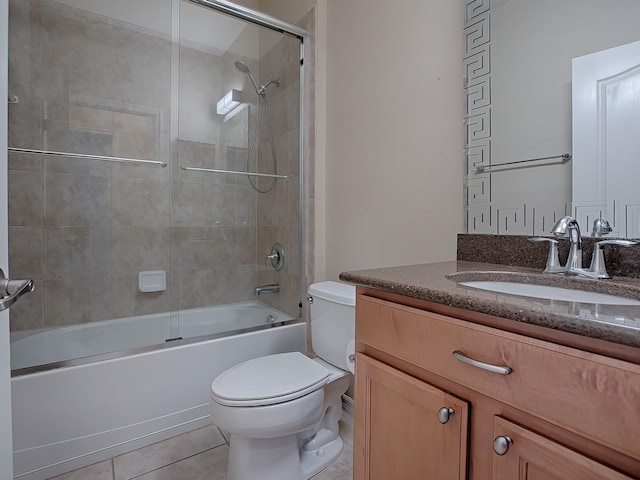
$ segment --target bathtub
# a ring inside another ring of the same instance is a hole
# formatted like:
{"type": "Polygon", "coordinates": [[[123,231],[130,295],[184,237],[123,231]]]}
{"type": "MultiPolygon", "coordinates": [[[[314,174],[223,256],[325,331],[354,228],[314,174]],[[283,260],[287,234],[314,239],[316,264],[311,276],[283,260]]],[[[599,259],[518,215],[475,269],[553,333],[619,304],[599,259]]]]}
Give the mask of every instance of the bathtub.
{"type": "Polygon", "coordinates": [[[61,367],[12,377],[14,466],[15,478],[30,480],[44,479],[110,458],[209,424],[209,394],[212,379],[226,369],[242,361],[264,355],[289,351],[306,352],[306,325],[256,301],[233,305],[187,310],[172,314],[148,315],[18,334],[12,338],[12,368],[24,368],[39,363],[58,363],[61,367]],[[184,340],[166,343],[177,331],[184,340]],[[76,359],[100,353],[89,361],[76,359]],[[151,342],[161,343],[161,347],[147,347],[151,342]],[[117,354],[103,353],[119,349],[117,354]],[[130,351],[122,356],[121,350],[130,351]]]}

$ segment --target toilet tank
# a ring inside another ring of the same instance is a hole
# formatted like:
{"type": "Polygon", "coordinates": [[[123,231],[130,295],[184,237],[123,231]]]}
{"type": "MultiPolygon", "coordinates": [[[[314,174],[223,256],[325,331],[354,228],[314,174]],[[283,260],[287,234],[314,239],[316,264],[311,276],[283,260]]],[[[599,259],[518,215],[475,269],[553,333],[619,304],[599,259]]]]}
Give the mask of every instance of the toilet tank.
{"type": "Polygon", "coordinates": [[[332,281],[327,281],[310,285],[308,290],[310,306],[311,342],[314,353],[327,362],[343,370],[348,370],[347,361],[347,349],[349,342],[355,338],[355,286],[332,281]]]}

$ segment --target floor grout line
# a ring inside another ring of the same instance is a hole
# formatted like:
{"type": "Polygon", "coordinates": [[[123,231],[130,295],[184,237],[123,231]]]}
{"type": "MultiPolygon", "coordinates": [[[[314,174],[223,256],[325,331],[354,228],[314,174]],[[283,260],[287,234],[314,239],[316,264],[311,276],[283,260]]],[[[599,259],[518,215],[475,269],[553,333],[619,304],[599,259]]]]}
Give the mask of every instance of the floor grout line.
{"type": "Polygon", "coordinates": [[[188,460],[197,456],[216,449],[222,447],[229,446],[225,443],[209,448],[202,451],[185,457],[169,463],[160,467],[156,468],[140,474],[133,477],[130,477],[126,480],[134,480],[142,477],[149,474],[163,469],[184,461],[188,460]]]}

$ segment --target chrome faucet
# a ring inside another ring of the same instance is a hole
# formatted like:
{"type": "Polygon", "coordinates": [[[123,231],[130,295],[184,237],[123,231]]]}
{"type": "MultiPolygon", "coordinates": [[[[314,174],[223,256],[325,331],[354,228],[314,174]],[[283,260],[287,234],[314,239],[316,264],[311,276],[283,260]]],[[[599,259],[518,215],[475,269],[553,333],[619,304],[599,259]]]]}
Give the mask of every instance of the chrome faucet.
{"type": "Polygon", "coordinates": [[[635,246],[639,242],[619,239],[612,239],[610,240],[605,240],[594,243],[594,246],[591,263],[589,269],[579,269],[574,272],[581,276],[597,279],[606,279],[611,278],[606,269],[605,261],[602,248],[605,245],[613,245],[625,247],[635,246]]]}
{"type": "Polygon", "coordinates": [[[594,220],[592,233],[591,236],[594,237],[599,237],[607,235],[613,231],[609,223],[606,219],[600,218],[596,218],[598,219],[594,220]]]}
{"type": "Polygon", "coordinates": [[[569,274],[578,274],[578,270],[582,269],[582,240],[579,226],[577,221],[572,216],[565,216],[558,221],[551,231],[554,236],[561,237],[569,237],[571,244],[568,257],[564,267],[564,273],[569,274]]]}
{"type": "Polygon", "coordinates": [[[258,296],[264,293],[279,293],[280,289],[280,285],[278,284],[267,284],[269,285],[257,286],[255,289],[255,294],[258,296]]]}

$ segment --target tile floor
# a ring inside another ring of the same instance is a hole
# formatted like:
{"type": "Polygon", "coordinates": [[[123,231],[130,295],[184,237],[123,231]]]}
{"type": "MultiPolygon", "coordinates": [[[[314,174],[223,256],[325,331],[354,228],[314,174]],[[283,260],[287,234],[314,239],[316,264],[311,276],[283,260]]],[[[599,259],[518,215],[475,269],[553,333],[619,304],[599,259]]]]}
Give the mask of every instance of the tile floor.
{"type": "MultiPolygon", "coordinates": [[[[225,475],[228,452],[228,443],[219,430],[213,425],[163,441],[63,475],[57,476],[49,480],[208,480],[225,480],[225,475]]],[[[352,418],[345,414],[345,418],[341,423],[341,435],[345,442],[345,449],[340,458],[325,470],[314,476],[312,480],[352,480],[352,418]]]]}

